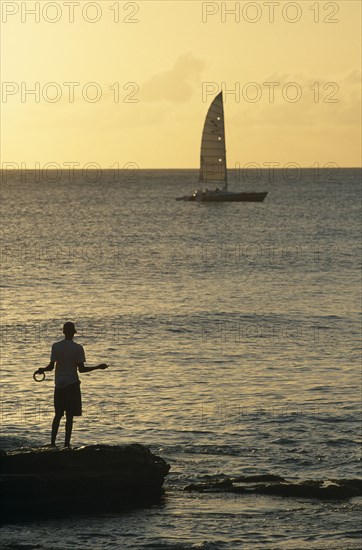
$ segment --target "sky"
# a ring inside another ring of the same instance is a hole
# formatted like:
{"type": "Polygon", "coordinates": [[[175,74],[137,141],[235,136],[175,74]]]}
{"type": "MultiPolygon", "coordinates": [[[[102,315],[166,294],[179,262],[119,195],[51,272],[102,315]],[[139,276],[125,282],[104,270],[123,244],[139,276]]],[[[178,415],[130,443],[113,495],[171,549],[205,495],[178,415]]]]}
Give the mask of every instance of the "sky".
{"type": "Polygon", "coordinates": [[[70,162],[77,168],[92,165],[108,168],[135,163],[140,168],[197,168],[199,164],[201,134],[207,109],[216,94],[223,89],[228,166],[273,165],[325,166],[329,163],[342,167],[361,166],[361,1],[341,0],[337,2],[300,0],[215,2],[165,0],[129,2],[105,1],[1,1],[1,166],[67,166],[70,162]]]}

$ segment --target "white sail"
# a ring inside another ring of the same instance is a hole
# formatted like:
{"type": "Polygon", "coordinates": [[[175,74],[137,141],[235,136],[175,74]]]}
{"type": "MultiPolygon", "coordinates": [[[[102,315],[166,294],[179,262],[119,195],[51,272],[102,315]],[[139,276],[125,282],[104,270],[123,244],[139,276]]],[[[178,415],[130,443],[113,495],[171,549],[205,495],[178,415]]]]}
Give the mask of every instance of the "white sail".
{"type": "Polygon", "coordinates": [[[222,91],[220,92],[213,101],[207,113],[202,136],[201,148],[200,171],[200,175],[199,180],[206,183],[222,183],[225,188],[227,187],[226,153],[225,138],[224,115],[222,91]]]}

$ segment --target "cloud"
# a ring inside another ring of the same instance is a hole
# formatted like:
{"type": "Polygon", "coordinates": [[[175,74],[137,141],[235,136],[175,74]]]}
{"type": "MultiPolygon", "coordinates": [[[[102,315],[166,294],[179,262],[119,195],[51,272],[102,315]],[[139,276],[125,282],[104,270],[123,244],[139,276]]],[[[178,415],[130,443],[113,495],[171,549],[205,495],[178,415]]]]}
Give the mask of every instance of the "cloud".
{"type": "Polygon", "coordinates": [[[350,84],[357,84],[359,87],[361,80],[361,71],[357,70],[353,70],[355,71],[351,71],[345,78],[345,81],[350,84]]]}
{"type": "Polygon", "coordinates": [[[205,63],[201,60],[193,57],[191,53],[187,53],[179,58],[171,69],[155,75],[142,84],[140,93],[142,101],[152,102],[165,101],[182,103],[187,101],[191,98],[194,88],[200,83],[200,75],[204,69],[205,63]]]}
{"type": "Polygon", "coordinates": [[[328,127],[338,125],[359,126],[361,114],[359,89],[357,87],[360,81],[360,72],[356,69],[345,74],[336,77],[322,78],[312,77],[301,74],[282,74],[274,73],[265,78],[262,82],[277,82],[278,86],[275,90],[275,100],[270,103],[268,89],[263,87],[263,94],[259,102],[253,104],[241,100],[238,116],[238,122],[242,120],[250,126],[275,126],[310,127],[322,125],[328,127]],[[298,83],[301,93],[300,101],[288,102],[283,95],[283,88],[293,82],[298,83]]]}

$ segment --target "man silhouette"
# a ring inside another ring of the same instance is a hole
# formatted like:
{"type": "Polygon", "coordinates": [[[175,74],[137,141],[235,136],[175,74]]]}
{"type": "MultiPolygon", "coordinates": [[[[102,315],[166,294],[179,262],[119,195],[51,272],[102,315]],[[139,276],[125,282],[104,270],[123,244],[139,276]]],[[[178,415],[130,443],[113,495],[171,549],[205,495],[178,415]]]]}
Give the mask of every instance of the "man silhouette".
{"type": "Polygon", "coordinates": [[[66,322],[63,326],[64,339],[53,344],[51,352],[51,357],[50,362],[46,368],[39,368],[36,374],[43,374],[44,372],[53,370],[55,365],[55,383],[54,402],[55,414],[52,425],[51,440],[51,445],[55,447],[55,443],[61,419],[66,412],[65,439],[64,447],[69,447],[72,432],[73,422],[73,416],[82,416],[82,406],[80,386],[80,381],[77,372],[84,373],[95,370],[108,368],[108,364],[103,364],[93,367],[85,367],[84,362],[86,361],[83,347],[73,341],[74,335],[77,331],[73,322],[66,322]]]}

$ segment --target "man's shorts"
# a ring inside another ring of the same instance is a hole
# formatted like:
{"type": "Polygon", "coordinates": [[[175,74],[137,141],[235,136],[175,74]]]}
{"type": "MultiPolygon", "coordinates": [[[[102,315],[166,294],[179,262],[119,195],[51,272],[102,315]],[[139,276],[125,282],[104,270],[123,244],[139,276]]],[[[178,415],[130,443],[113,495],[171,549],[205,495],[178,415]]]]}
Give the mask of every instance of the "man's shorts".
{"type": "Polygon", "coordinates": [[[82,416],[82,406],[80,386],[80,382],[77,382],[63,388],[55,388],[54,397],[54,406],[56,415],[60,416],[64,416],[64,410],[68,415],[77,416],[82,416]]]}

